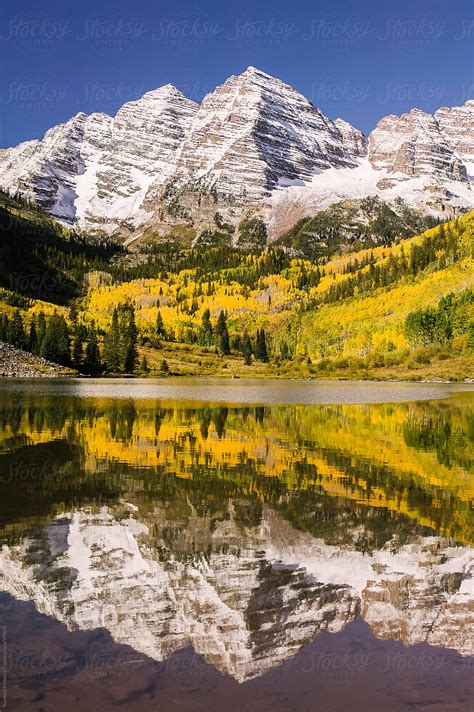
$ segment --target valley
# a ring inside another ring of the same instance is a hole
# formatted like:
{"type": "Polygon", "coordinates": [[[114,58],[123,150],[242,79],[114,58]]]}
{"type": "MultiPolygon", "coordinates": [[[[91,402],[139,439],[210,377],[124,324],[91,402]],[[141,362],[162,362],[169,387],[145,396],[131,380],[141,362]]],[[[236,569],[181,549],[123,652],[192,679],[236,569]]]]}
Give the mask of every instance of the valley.
{"type": "Polygon", "coordinates": [[[0,339],[81,373],[134,373],[140,375],[189,375],[426,380],[461,380],[472,378],[473,334],[473,213],[413,234],[429,221],[402,205],[399,214],[377,201],[339,205],[296,226],[278,243],[251,242],[260,226],[248,226],[248,244],[238,249],[221,240],[222,228],[209,233],[209,243],[177,249],[168,243],[136,247],[133,251],[110,241],[102,242],[67,228],[22,199],[3,196],[0,216],[5,230],[1,248],[0,339]],[[361,219],[367,212],[374,218],[368,224],[361,219]]]}

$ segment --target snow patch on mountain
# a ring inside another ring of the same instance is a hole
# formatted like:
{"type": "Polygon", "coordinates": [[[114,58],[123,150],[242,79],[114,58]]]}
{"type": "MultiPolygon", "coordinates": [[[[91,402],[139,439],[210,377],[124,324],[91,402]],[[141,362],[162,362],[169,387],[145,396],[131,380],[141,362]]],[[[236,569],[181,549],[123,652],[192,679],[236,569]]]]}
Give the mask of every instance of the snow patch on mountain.
{"type": "Polygon", "coordinates": [[[68,224],[111,232],[123,221],[130,221],[132,227],[144,221],[148,215],[141,205],[152,183],[164,182],[174,169],[174,157],[197,108],[196,104],[185,97],[172,85],[166,85],[122,106],[114,118],[100,112],[89,115],[79,113],[68,121],[49,130],[41,141],[27,142],[0,154],[0,183],[3,189],[21,192],[55,217],[68,224]]]}
{"type": "Polygon", "coordinates": [[[348,169],[328,169],[313,177],[311,181],[302,186],[292,186],[276,190],[271,194],[265,214],[270,239],[275,239],[302,218],[310,216],[342,200],[363,198],[369,196],[376,196],[389,203],[400,197],[409,206],[427,214],[452,216],[465,209],[474,209],[474,191],[468,183],[451,180],[433,183],[429,175],[408,176],[400,172],[392,173],[388,170],[374,168],[369,159],[360,159],[356,168],[348,169]]]}

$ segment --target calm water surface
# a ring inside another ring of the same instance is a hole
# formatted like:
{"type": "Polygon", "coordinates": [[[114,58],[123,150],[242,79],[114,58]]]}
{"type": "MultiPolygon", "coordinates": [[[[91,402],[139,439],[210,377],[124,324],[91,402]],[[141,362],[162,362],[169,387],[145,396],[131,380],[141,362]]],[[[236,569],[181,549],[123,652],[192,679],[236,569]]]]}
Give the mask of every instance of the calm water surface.
{"type": "Polygon", "coordinates": [[[154,380],[21,380],[0,382],[0,621],[3,633],[4,703],[11,710],[210,710],[356,712],[419,710],[426,712],[471,712],[474,708],[474,387],[467,385],[180,379],[154,380]]]}

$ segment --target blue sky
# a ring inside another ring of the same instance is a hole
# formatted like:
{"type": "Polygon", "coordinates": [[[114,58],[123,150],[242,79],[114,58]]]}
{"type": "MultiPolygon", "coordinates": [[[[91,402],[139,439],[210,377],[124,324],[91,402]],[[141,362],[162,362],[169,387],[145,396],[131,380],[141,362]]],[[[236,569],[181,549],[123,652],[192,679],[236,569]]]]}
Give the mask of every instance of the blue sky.
{"type": "Polygon", "coordinates": [[[284,80],[306,95],[332,119],[340,116],[368,133],[380,117],[390,113],[401,113],[415,106],[431,112],[442,105],[457,105],[474,96],[473,54],[474,38],[473,6],[471,0],[400,0],[395,4],[379,0],[339,1],[301,0],[285,1],[185,0],[179,4],[157,0],[105,0],[102,4],[88,0],[1,0],[0,55],[2,70],[0,89],[0,146],[8,146],[27,139],[41,137],[46,129],[80,111],[114,113],[122,103],[170,81],[196,101],[230,76],[252,65],[284,80]]]}

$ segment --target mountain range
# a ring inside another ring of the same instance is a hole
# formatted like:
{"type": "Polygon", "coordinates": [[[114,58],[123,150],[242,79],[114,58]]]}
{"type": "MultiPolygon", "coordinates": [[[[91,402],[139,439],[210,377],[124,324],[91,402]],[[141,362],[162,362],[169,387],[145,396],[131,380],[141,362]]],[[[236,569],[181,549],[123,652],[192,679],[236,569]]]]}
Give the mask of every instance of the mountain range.
{"type": "Polygon", "coordinates": [[[255,214],[264,219],[270,239],[277,238],[301,218],[308,217],[338,201],[376,195],[389,204],[399,198],[423,213],[447,218],[474,207],[474,194],[471,184],[474,168],[474,100],[467,101],[463,106],[440,108],[432,115],[416,109],[400,116],[390,115],[381,119],[368,137],[342,119],[331,120],[301,94],[287,84],[251,66],[239,76],[232,76],[197,104],[169,84],[124,104],[113,118],[105,113],[79,114],[47,131],[42,140],[33,140],[0,151],[0,189],[21,194],[64,223],[93,232],[115,234],[130,243],[143,234],[162,236],[185,227],[193,238],[218,219],[230,225],[237,241],[236,227],[244,215],[255,214]]]}
{"type": "Polygon", "coordinates": [[[453,648],[464,655],[472,655],[472,639],[467,632],[472,624],[472,558],[470,549],[437,537],[417,537],[401,548],[393,541],[371,555],[332,546],[296,529],[270,508],[264,510],[260,524],[242,531],[235,523],[231,504],[228,518],[209,531],[209,518],[194,515],[192,528],[177,537],[176,548],[183,547],[180,555],[169,550],[159,538],[159,556],[150,532],[159,536],[174,525],[159,506],[154,509],[153,522],[142,520],[135,504],[124,503],[131,516],[118,515],[107,506],[98,511],[77,511],[54,518],[36,537],[0,550],[2,588],[19,600],[33,600],[38,610],[65,623],[69,630],[107,628],[117,643],[124,643],[155,660],[166,660],[173,652],[190,644],[218,669],[241,682],[261,675],[288,660],[323,631],[338,632],[358,616],[365,618],[378,638],[402,640],[406,645],[427,643],[453,648]],[[195,527],[208,545],[205,555],[196,554],[195,527]]]}

